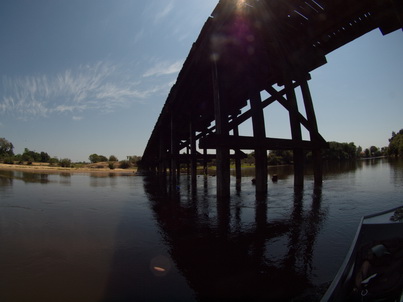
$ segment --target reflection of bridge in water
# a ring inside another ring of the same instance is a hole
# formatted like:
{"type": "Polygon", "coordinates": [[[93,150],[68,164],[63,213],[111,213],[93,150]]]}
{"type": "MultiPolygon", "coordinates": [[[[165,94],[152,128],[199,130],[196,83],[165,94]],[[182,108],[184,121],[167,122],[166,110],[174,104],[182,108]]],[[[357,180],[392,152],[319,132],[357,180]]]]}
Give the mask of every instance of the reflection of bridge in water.
{"type": "Polygon", "coordinates": [[[253,300],[288,301],[300,295],[312,286],[312,263],[314,248],[325,214],[321,206],[322,193],[320,188],[316,187],[311,196],[295,189],[294,194],[289,194],[283,204],[290,205],[288,198],[294,201],[287,211],[279,213],[277,217],[273,217],[275,210],[268,210],[267,200],[256,201],[252,194],[250,201],[244,192],[240,192],[238,196],[233,196],[229,199],[222,199],[218,202],[206,182],[211,181],[210,177],[199,177],[199,191],[194,191],[191,187],[191,179],[181,179],[181,192],[174,197],[168,191],[168,187],[163,179],[147,178],[144,183],[157,223],[171,256],[172,260],[195,292],[197,299],[204,301],[228,300],[255,301],[253,300]]]}
{"type": "Polygon", "coordinates": [[[255,150],[256,164],[256,193],[265,193],[267,189],[267,150],[284,149],[294,150],[294,186],[303,186],[303,150],[312,150],[315,164],[315,182],[320,184],[322,179],[320,149],[328,146],[318,130],[314,109],[308,85],[309,72],[326,63],[327,54],[378,27],[384,35],[403,27],[403,3],[399,0],[380,1],[376,0],[290,0],[284,1],[262,0],[221,0],[203,27],[197,40],[193,45],[174,86],[170,92],[143,154],[143,168],[165,174],[169,169],[171,181],[175,184],[179,163],[190,162],[192,179],[196,179],[196,167],[198,162],[205,164],[212,156],[216,159],[217,171],[217,195],[228,196],[230,189],[230,157],[234,158],[238,168],[245,149],[255,150]],[[264,114],[263,109],[274,102],[279,102],[289,113],[291,140],[266,137],[264,114]],[[253,137],[240,136],[238,126],[251,118],[253,129],[253,137]],[[301,113],[298,103],[296,90],[299,86],[306,114],[301,113]],[[303,140],[301,130],[303,126],[310,134],[309,140],[303,140]],[[262,101],[262,92],[268,93],[269,97],[262,101]],[[215,149],[215,155],[210,155],[207,149],[215,149]],[[180,154],[182,149],[186,149],[188,154],[180,154]]]}

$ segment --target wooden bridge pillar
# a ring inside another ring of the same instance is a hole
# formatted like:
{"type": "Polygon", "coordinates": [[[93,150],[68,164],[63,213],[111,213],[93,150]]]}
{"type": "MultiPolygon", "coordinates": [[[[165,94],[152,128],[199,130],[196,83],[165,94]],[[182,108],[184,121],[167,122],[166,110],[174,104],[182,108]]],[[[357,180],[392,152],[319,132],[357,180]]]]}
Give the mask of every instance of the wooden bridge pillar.
{"type": "Polygon", "coordinates": [[[192,184],[196,183],[197,173],[197,162],[196,145],[196,141],[194,128],[193,125],[191,117],[190,119],[189,128],[190,138],[189,136],[190,146],[190,166],[191,180],[192,184]]]}
{"type": "Polygon", "coordinates": [[[170,174],[169,172],[171,189],[175,190],[176,189],[177,181],[177,160],[179,153],[176,135],[174,119],[174,114],[172,111],[171,115],[170,128],[170,137],[171,141],[170,152],[170,174]]]}
{"type": "MultiPolygon", "coordinates": [[[[228,128],[228,114],[226,113],[225,98],[225,94],[224,89],[219,89],[223,86],[222,83],[222,79],[220,77],[216,61],[213,61],[212,66],[213,87],[214,99],[214,111],[216,127],[216,134],[219,136],[228,136],[229,133],[228,128]]],[[[228,147],[219,145],[216,149],[216,167],[217,171],[216,175],[217,179],[217,197],[226,197],[230,195],[230,172],[229,149],[228,147]]]]}
{"type": "Polygon", "coordinates": [[[163,137],[160,137],[159,140],[160,141],[159,146],[159,155],[158,170],[158,174],[161,175],[166,175],[166,151],[163,137]]]}
{"type": "MultiPolygon", "coordinates": [[[[289,107],[289,112],[292,140],[297,144],[302,142],[301,123],[300,125],[298,107],[294,87],[292,81],[288,79],[285,83],[286,96],[288,101],[289,107]]],[[[302,148],[294,147],[293,151],[294,171],[294,187],[302,187],[304,182],[304,153],[302,148]]]]}
{"type": "MultiPolygon", "coordinates": [[[[263,108],[261,105],[261,96],[259,90],[252,90],[250,94],[250,102],[252,118],[253,131],[254,137],[258,143],[255,145],[259,145],[259,140],[263,141],[266,139],[265,126],[263,108]]],[[[268,174],[267,165],[267,148],[255,148],[255,174],[256,194],[259,195],[267,193],[267,178],[268,174]]]]}
{"type": "Polygon", "coordinates": [[[203,172],[204,176],[207,176],[208,172],[208,163],[207,154],[207,150],[205,147],[203,150],[203,172]]]}
{"type": "MultiPolygon", "coordinates": [[[[241,182],[241,164],[240,151],[241,150],[237,149],[235,151],[235,168],[236,182],[236,186],[237,190],[240,190],[241,182]]],[[[236,125],[233,129],[234,138],[235,137],[239,137],[239,132],[238,125],[236,125]]],[[[234,119],[237,116],[233,116],[234,119]]]]}

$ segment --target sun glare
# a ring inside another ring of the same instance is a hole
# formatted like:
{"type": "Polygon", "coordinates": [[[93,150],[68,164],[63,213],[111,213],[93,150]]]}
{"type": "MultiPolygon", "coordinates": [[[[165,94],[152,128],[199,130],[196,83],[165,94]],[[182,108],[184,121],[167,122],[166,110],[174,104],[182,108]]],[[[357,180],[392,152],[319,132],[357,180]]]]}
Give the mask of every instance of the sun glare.
{"type": "Polygon", "coordinates": [[[244,4],[245,6],[246,0],[236,0],[236,6],[238,10],[242,8],[243,8],[244,4]]]}

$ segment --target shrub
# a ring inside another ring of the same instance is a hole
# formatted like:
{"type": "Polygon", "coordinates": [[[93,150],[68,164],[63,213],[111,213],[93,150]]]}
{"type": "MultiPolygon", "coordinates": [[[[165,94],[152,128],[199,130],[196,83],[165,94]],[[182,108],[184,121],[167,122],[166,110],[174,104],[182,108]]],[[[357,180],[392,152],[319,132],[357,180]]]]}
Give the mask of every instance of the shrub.
{"type": "Polygon", "coordinates": [[[109,157],[109,161],[113,162],[117,162],[118,160],[116,156],[112,155],[109,157]]]}
{"type": "Polygon", "coordinates": [[[112,171],[115,167],[114,166],[114,163],[113,162],[109,162],[108,165],[108,166],[112,171]]]}
{"type": "Polygon", "coordinates": [[[61,159],[59,162],[59,166],[62,167],[71,167],[71,160],[67,158],[63,158],[65,159],[61,159]]]}
{"type": "Polygon", "coordinates": [[[14,164],[14,161],[12,157],[6,157],[3,159],[3,163],[6,164],[14,164]]]}
{"type": "Polygon", "coordinates": [[[122,169],[126,169],[130,167],[130,162],[126,160],[124,160],[119,163],[119,167],[122,169]]]}
{"type": "Polygon", "coordinates": [[[55,166],[55,165],[59,164],[59,159],[55,157],[53,159],[52,157],[49,161],[49,162],[51,166],[55,166]]]}

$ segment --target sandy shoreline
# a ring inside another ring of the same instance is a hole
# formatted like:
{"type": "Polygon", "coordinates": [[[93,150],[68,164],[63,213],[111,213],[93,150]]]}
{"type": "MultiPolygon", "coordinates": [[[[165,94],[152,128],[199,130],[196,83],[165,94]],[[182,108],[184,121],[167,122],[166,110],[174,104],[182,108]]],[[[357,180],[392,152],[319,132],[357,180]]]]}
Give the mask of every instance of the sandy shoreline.
{"type": "Polygon", "coordinates": [[[0,170],[24,171],[34,173],[79,173],[100,174],[104,174],[127,175],[135,175],[137,171],[137,168],[124,169],[114,168],[116,169],[102,168],[98,168],[84,167],[76,168],[58,167],[36,164],[28,165],[4,164],[0,164],[0,170]]]}

